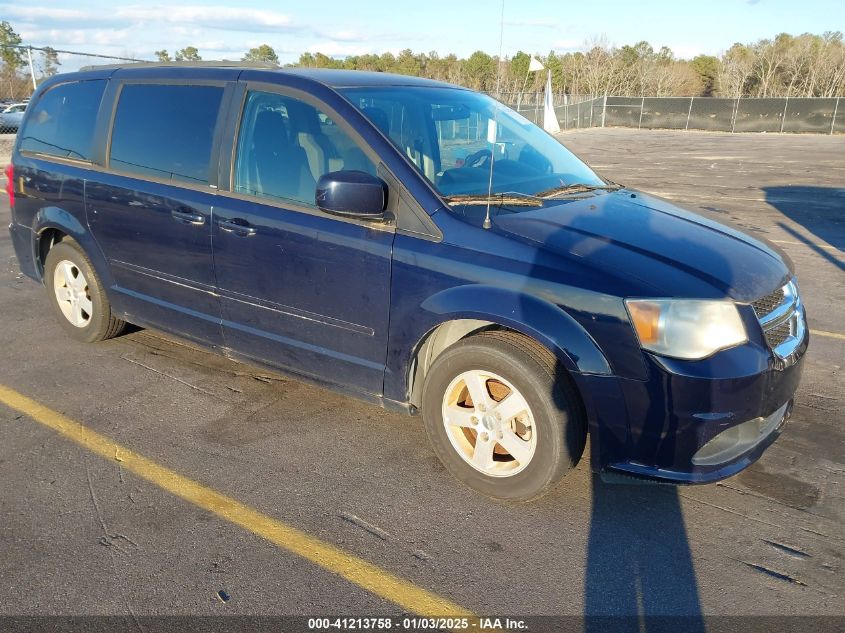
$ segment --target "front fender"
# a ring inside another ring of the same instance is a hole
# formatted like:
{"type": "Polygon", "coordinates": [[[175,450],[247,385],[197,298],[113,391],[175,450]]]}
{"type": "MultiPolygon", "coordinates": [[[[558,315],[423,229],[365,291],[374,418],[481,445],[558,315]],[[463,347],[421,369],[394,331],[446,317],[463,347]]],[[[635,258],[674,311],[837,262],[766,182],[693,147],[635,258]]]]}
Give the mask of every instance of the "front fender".
{"type": "Polygon", "coordinates": [[[525,334],[552,350],[563,365],[571,374],[583,401],[591,438],[591,463],[596,471],[605,466],[610,456],[618,454],[626,445],[628,434],[628,418],[617,377],[613,374],[608,361],[589,333],[567,312],[555,304],[536,296],[489,285],[475,284],[453,287],[431,296],[421,304],[422,312],[438,324],[455,319],[476,319],[494,322],[525,334]]]}
{"type": "Polygon", "coordinates": [[[608,362],[596,343],[580,324],[561,308],[536,296],[494,286],[479,284],[473,284],[449,288],[426,299],[420,307],[439,323],[455,319],[475,319],[491,321],[520,332],[536,340],[552,350],[570,372],[589,374],[608,375],[612,373],[608,362]]]}
{"type": "MultiPolygon", "coordinates": [[[[33,217],[32,231],[34,236],[33,245],[33,251],[34,261],[40,262],[41,237],[50,229],[55,229],[71,237],[80,245],[92,264],[103,285],[110,288],[113,283],[106,260],[96,241],[88,228],[71,212],[56,206],[47,206],[39,209],[33,217]]],[[[43,269],[39,262],[37,269],[39,277],[43,277],[43,269]]]]}

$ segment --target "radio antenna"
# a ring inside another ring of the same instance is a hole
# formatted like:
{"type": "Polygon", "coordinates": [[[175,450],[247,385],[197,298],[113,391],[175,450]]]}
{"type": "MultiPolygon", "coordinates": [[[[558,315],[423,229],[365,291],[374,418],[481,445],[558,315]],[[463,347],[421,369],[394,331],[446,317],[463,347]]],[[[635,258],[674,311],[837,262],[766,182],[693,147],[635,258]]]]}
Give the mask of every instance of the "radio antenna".
{"type": "MultiPolygon", "coordinates": [[[[498,133],[498,121],[499,107],[497,103],[494,114],[493,125],[491,130],[488,122],[487,141],[491,144],[490,161],[486,214],[483,223],[483,228],[487,229],[491,228],[492,224],[490,216],[490,204],[492,193],[494,160],[495,162],[496,137],[498,133]]],[[[503,47],[504,18],[505,0],[502,0],[501,6],[500,27],[500,42],[497,66],[496,89],[496,100],[501,98],[500,88],[503,47]]]]}
{"type": "Polygon", "coordinates": [[[501,96],[500,93],[501,69],[502,65],[503,43],[504,19],[505,0],[502,0],[500,20],[500,37],[499,54],[497,68],[496,91],[497,98],[501,96]]]}

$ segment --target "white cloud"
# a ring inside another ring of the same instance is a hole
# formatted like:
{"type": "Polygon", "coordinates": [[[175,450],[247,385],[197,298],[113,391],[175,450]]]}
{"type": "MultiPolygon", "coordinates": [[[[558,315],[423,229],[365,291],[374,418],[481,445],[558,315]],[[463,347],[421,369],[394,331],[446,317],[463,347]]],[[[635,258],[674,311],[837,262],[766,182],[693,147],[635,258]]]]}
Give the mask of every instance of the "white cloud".
{"type": "Polygon", "coordinates": [[[229,47],[223,39],[216,39],[214,40],[202,40],[196,41],[193,45],[201,51],[226,51],[230,52],[238,50],[242,50],[242,47],[229,47]]]}
{"type": "Polygon", "coordinates": [[[31,22],[38,20],[52,20],[66,22],[82,21],[89,17],[84,11],[71,9],[64,9],[49,7],[43,7],[19,5],[9,5],[5,4],[0,6],[5,19],[18,19],[31,22]]]}
{"type": "Polygon", "coordinates": [[[210,28],[223,28],[229,30],[257,31],[296,30],[303,28],[288,15],[274,11],[237,7],[201,6],[143,6],[137,5],[118,9],[114,13],[114,18],[139,22],[159,22],[163,21],[184,25],[190,24],[210,28]]]}
{"type": "Polygon", "coordinates": [[[33,42],[37,44],[48,44],[56,48],[72,46],[110,46],[125,45],[126,41],[131,41],[132,33],[127,29],[33,29],[23,28],[19,34],[25,42],[33,42]]]}
{"type": "Polygon", "coordinates": [[[110,25],[122,27],[128,24],[149,24],[157,27],[163,23],[177,25],[183,28],[197,27],[214,28],[238,31],[290,31],[307,29],[287,14],[275,11],[233,6],[215,6],[189,5],[182,6],[158,5],[133,5],[116,8],[105,13],[94,9],[63,9],[50,7],[1,4],[0,13],[6,17],[44,26],[77,25],[81,28],[99,28],[110,25]]]}
{"type": "Polygon", "coordinates": [[[348,30],[344,30],[333,33],[325,34],[325,36],[332,40],[344,42],[360,42],[367,41],[369,38],[365,35],[355,31],[348,30]]]}
{"type": "Polygon", "coordinates": [[[174,34],[181,37],[195,37],[200,35],[204,32],[202,29],[194,27],[187,27],[176,25],[170,27],[170,31],[174,34]]]}

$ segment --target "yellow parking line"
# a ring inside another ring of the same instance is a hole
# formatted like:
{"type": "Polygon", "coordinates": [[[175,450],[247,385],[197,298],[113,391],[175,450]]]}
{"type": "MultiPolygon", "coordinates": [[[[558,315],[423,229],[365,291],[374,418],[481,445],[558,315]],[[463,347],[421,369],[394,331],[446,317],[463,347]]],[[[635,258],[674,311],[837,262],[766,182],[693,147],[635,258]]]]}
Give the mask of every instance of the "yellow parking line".
{"type": "Polygon", "coordinates": [[[64,436],[105,459],[120,460],[122,467],[157,486],[259,536],[264,539],[339,576],[377,596],[392,602],[413,613],[429,616],[475,617],[471,612],[457,604],[404,580],[377,566],[307,534],[294,527],[272,518],[236,500],[166,468],[10,388],[0,385],[0,402],[64,436]]]}
{"type": "Polygon", "coordinates": [[[807,243],[795,241],[773,239],[769,241],[780,244],[800,245],[805,246],[815,246],[822,249],[839,250],[836,246],[826,244],[812,243],[813,242],[807,243]]]}
{"type": "Polygon", "coordinates": [[[845,340],[845,334],[825,331],[820,330],[810,329],[811,334],[824,337],[834,338],[836,339],[845,340]]]}

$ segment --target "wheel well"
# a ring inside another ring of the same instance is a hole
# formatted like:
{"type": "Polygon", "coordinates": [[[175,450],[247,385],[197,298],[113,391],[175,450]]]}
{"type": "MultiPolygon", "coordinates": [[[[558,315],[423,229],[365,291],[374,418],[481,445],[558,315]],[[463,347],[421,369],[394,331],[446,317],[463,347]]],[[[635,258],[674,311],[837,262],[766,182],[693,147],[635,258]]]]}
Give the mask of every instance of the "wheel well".
{"type": "Polygon", "coordinates": [[[462,319],[444,322],[429,332],[418,345],[409,365],[408,385],[409,401],[413,408],[420,408],[422,393],[422,386],[427,372],[434,360],[446,349],[459,340],[479,331],[490,329],[505,329],[490,321],[471,319],[462,319]]]}
{"type": "Polygon", "coordinates": [[[37,244],[38,254],[39,272],[43,275],[44,268],[47,255],[51,248],[57,243],[62,241],[68,235],[58,229],[52,228],[48,228],[39,233],[37,244]]]}
{"type": "MultiPolygon", "coordinates": [[[[421,406],[422,394],[422,388],[427,372],[436,358],[452,345],[460,340],[484,331],[495,330],[509,332],[524,337],[545,348],[542,344],[515,330],[490,321],[471,319],[461,319],[444,322],[430,331],[418,346],[409,366],[408,385],[409,400],[412,407],[417,409],[421,406]]],[[[553,354],[553,350],[548,351],[553,354]]]]}
{"type": "MultiPolygon", "coordinates": [[[[469,319],[446,321],[430,331],[418,346],[410,364],[408,380],[410,405],[412,413],[416,413],[421,406],[422,390],[426,374],[436,358],[451,346],[460,340],[487,331],[497,331],[514,335],[547,352],[551,363],[558,357],[553,351],[532,337],[511,328],[489,321],[469,319]]],[[[560,378],[567,381],[571,386],[577,400],[580,412],[586,425],[588,420],[585,403],[579,388],[570,372],[557,359],[556,366],[561,370],[560,378]]]]}

